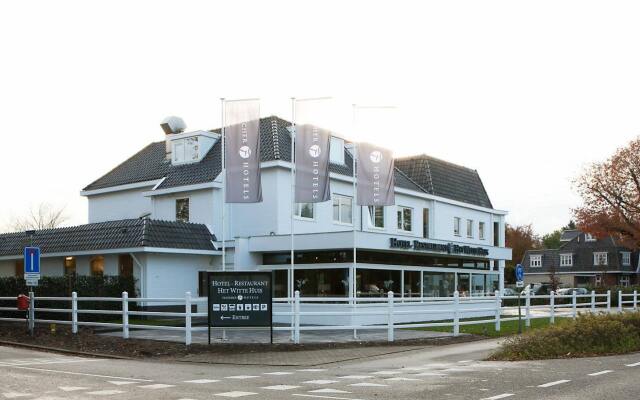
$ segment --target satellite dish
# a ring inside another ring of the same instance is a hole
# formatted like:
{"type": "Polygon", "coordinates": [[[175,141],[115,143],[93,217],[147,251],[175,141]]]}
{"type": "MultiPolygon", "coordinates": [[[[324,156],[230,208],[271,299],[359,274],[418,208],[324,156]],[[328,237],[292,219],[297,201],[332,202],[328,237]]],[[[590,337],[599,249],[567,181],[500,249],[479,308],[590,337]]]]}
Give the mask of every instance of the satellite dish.
{"type": "Polygon", "coordinates": [[[167,135],[171,134],[175,134],[184,132],[186,128],[186,124],[182,118],[175,116],[171,116],[164,118],[160,125],[165,133],[167,135]]]}

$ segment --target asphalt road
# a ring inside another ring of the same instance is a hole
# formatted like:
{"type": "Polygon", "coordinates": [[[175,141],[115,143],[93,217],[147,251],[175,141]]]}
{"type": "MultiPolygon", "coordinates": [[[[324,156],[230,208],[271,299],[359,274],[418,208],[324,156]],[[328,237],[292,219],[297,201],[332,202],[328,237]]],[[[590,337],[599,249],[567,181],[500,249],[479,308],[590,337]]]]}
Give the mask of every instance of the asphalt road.
{"type": "Polygon", "coordinates": [[[640,399],[640,354],[589,359],[510,363],[481,361],[496,344],[495,340],[456,345],[433,347],[310,367],[281,367],[253,365],[218,365],[145,361],[110,360],[74,357],[0,346],[0,399],[50,400],[63,399],[209,399],[240,398],[248,400],[275,399],[332,399],[336,400],[409,399],[640,399]]]}

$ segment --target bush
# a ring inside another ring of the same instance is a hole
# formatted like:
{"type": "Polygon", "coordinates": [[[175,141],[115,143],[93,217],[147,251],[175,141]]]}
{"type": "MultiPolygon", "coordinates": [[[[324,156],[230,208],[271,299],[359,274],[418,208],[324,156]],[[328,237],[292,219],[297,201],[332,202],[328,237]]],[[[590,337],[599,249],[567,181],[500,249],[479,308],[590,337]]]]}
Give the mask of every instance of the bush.
{"type": "Polygon", "coordinates": [[[627,312],[622,314],[610,315],[600,314],[579,316],[576,320],[510,338],[502,345],[501,349],[490,357],[494,360],[532,360],[558,358],[584,357],[596,355],[617,354],[640,351],[640,312],[627,312]]]}
{"type": "MultiPolygon", "coordinates": [[[[122,297],[122,292],[127,291],[130,297],[136,297],[135,286],[136,281],[133,277],[113,276],[86,276],[71,275],[56,277],[43,277],[34,291],[36,297],[71,297],[71,292],[76,291],[79,297],[122,297]]],[[[20,294],[28,294],[25,280],[13,277],[0,278],[0,297],[10,297],[15,298],[20,294]]],[[[78,309],[107,310],[120,310],[122,305],[118,302],[78,302],[78,309]]],[[[35,308],[71,308],[69,301],[38,301],[35,308]]],[[[50,313],[38,312],[36,318],[45,319],[70,320],[70,314],[62,313],[50,313]]],[[[82,319],[95,321],[113,319],[113,316],[101,316],[84,314],[82,319]]],[[[24,316],[24,314],[16,311],[0,311],[0,316],[15,318],[24,316]]],[[[0,306],[9,307],[16,307],[16,300],[10,300],[0,301],[0,306]]],[[[135,304],[131,303],[130,310],[136,310],[135,304]]]]}

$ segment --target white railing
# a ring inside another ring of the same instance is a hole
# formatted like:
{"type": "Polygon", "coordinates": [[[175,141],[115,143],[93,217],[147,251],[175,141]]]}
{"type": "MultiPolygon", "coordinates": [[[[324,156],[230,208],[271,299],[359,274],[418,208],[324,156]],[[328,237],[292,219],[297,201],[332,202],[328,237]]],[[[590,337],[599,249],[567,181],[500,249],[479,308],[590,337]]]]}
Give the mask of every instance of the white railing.
{"type": "MultiPolygon", "coordinates": [[[[275,298],[272,304],[286,311],[273,311],[273,317],[284,317],[291,322],[274,326],[272,330],[290,332],[293,343],[301,343],[301,332],[329,330],[339,330],[353,331],[354,338],[360,330],[387,330],[387,341],[395,341],[395,329],[450,327],[454,336],[460,335],[460,326],[493,323],[496,330],[500,332],[502,322],[518,320],[519,316],[513,315],[519,306],[504,306],[506,300],[520,300],[522,316],[525,326],[530,327],[532,319],[547,318],[553,324],[556,317],[576,318],[580,312],[621,312],[627,310],[638,310],[638,293],[618,293],[618,307],[614,311],[611,306],[611,290],[604,294],[575,294],[559,295],[552,292],[548,295],[532,295],[528,292],[523,296],[500,296],[497,290],[494,296],[462,297],[455,291],[453,297],[397,298],[392,291],[382,298],[350,298],[340,297],[304,298],[296,291],[293,298],[275,298]],[[330,321],[343,317],[350,318],[348,323],[328,325],[302,324],[303,318],[322,317],[330,321]],[[326,311],[306,310],[312,304],[343,304],[338,308],[327,307],[326,311]],[[357,317],[376,317],[376,323],[360,323],[357,317]],[[401,322],[404,315],[423,322],[401,322]],[[532,305],[532,300],[546,301],[546,304],[532,305]],[[480,318],[466,319],[474,315],[481,314],[480,318]]],[[[127,292],[123,292],[121,298],[107,297],[78,297],[74,291],[71,297],[38,297],[30,293],[30,307],[26,314],[27,323],[31,329],[37,323],[46,323],[70,325],[72,332],[76,335],[80,326],[116,328],[122,331],[122,338],[130,338],[130,330],[163,330],[184,332],[184,341],[186,345],[192,344],[192,332],[207,332],[208,326],[193,326],[193,318],[207,318],[207,312],[193,312],[191,307],[199,305],[207,306],[207,298],[194,298],[188,291],[183,298],[130,298],[127,292]],[[131,324],[130,317],[173,318],[185,321],[183,326],[140,324],[131,324]],[[166,304],[183,308],[184,312],[140,311],[131,310],[130,304],[141,304],[146,305],[151,304],[166,304]],[[87,302],[120,303],[119,309],[109,310],[83,309],[78,305],[87,302]],[[101,322],[82,320],[85,315],[112,315],[115,321],[101,322]],[[36,318],[43,313],[58,314],[70,314],[70,319],[48,319],[36,318]],[[38,303],[44,301],[64,304],[69,308],[38,307],[38,303]]],[[[14,318],[0,317],[0,321],[25,322],[25,318],[14,318]]],[[[16,312],[16,307],[0,307],[0,311],[16,312]]],[[[14,297],[0,297],[0,302],[15,301],[14,297]]]]}

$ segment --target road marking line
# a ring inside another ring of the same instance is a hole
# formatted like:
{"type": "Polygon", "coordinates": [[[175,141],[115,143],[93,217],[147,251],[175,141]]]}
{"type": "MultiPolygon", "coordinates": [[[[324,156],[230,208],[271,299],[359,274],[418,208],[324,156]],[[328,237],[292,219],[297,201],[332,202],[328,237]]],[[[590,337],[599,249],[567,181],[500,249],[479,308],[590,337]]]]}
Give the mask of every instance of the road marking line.
{"type": "Polygon", "coordinates": [[[392,378],[387,378],[384,380],[391,381],[419,381],[422,379],[412,378],[399,377],[396,377],[392,378]]]}
{"type": "Polygon", "coordinates": [[[597,376],[607,374],[613,372],[612,370],[604,370],[602,371],[597,372],[589,374],[587,375],[589,376],[597,376]]]}
{"type": "Polygon", "coordinates": [[[538,387],[542,388],[546,388],[569,382],[571,381],[569,380],[558,380],[560,381],[556,381],[538,385],[538,387]]]}
{"type": "Polygon", "coordinates": [[[256,395],[257,393],[252,392],[232,391],[233,392],[229,392],[214,394],[215,396],[228,397],[232,398],[243,397],[252,395],[256,395]]]}
{"type": "Polygon", "coordinates": [[[475,361],[473,360],[461,360],[463,361],[458,361],[458,363],[470,363],[475,361]]]}
{"type": "Polygon", "coordinates": [[[363,399],[358,399],[342,397],[326,396],[321,395],[301,394],[293,394],[293,396],[303,397],[316,398],[326,399],[339,400],[361,400],[363,399]]]}
{"type": "Polygon", "coordinates": [[[276,385],[272,386],[268,386],[260,388],[262,389],[271,390],[276,390],[283,391],[290,390],[298,388],[300,388],[300,386],[288,385],[276,385]]]}
{"type": "Polygon", "coordinates": [[[637,363],[629,364],[625,365],[628,367],[633,367],[640,366],[640,362],[637,363]]]}
{"type": "Polygon", "coordinates": [[[402,373],[402,371],[379,371],[377,372],[373,372],[373,374],[378,375],[397,375],[402,373]]]}
{"type": "Polygon", "coordinates": [[[281,376],[286,375],[291,375],[294,373],[292,372],[268,372],[263,374],[266,375],[281,376]]]}
{"type": "Polygon", "coordinates": [[[240,375],[236,376],[229,376],[224,379],[233,379],[242,380],[249,379],[258,378],[258,376],[246,375],[240,375]]]}
{"type": "Polygon", "coordinates": [[[372,376],[368,375],[349,375],[347,376],[341,376],[337,378],[342,379],[353,379],[358,380],[374,378],[372,376]]]}
{"type": "Polygon", "coordinates": [[[123,377],[94,374],[76,372],[55,370],[39,368],[31,367],[14,366],[10,366],[10,368],[21,369],[25,370],[46,372],[57,373],[71,375],[86,376],[102,378],[111,379],[115,379],[128,380],[138,382],[152,382],[154,380],[123,377]]]}
{"type": "Polygon", "coordinates": [[[123,385],[135,384],[137,382],[129,381],[106,381],[109,383],[120,386],[123,385]]]}
{"type": "Polygon", "coordinates": [[[159,389],[163,389],[168,388],[175,387],[175,385],[165,384],[150,384],[152,385],[147,385],[137,386],[140,388],[154,390],[159,389]]]}
{"type": "Polygon", "coordinates": [[[183,382],[186,383],[199,384],[203,384],[219,382],[219,380],[213,379],[199,379],[195,380],[188,380],[183,382]]]}
{"type": "Polygon", "coordinates": [[[506,398],[514,396],[514,394],[510,393],[504,393],[506,394],[495,395],[497,396],[489,397],[482,400],[497,400],[506,398]]]}
{"type": "Polygon", "coordinates": [[[119,394],[126,393],[126,392],[118,390],[103,390],[101,391],[87,392],[86,394],[90,395],[105,396],[119,394]]]}
{"type": "Polygon", "coordinates": [[[324,372],[328,370],[326,369],[301,369],[296,371],[303,372],[324,372]]]}
{"type": "Polygon", "coordinates": [[[337,389],[326,388],[324,389],[320,389],[309,391],[309,393],[323,393],[342,394],[346,394],[350,393],[350,392],[337,389]]]}
{"type": "Polygon", "coordinates": [[[86,387],[80,387],[64,386],[60,386],[59,389],[66,392],[78,391],[83,390],[87,390],[90,388],[86,387]]]}
{"type": "Polygon", "coordinates": [[[430,372],[421,372],[423,373],[414,374],[414,376],[432,376],[443,377],[448,375],[446,373],[430,372]]]}
{"type": "Polygon", "coordinates": [[[306,381],[301,383],[309,384],[313,384],[322,385],[336,383],[339,381],[333,380],[312,380],[310,381],[306,381]]]}
{"type": "Polygon", "coordinates": [[[12,392],[8,392],[10,393],[3,393],[3,397],[11,399],[14,398],[27,397],[31,394],[12,392]]]}
{"type": "Polygon", "coordinates": [[[389,385],[384,384],[365,382],[360,383],[351,384],[348,386],[359,387],[388,387],[389,385]]]}

